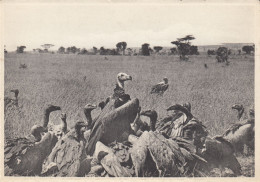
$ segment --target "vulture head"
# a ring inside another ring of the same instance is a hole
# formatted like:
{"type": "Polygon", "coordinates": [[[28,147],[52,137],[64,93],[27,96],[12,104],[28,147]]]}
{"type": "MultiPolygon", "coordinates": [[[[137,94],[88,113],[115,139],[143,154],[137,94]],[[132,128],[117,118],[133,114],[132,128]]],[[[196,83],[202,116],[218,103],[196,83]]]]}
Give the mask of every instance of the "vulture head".
{"type": "Polygon", "coordinates": [[[164,77],[163,80],[165,84],[168,84],[168,78],[166,77],[164,77]]]}
{"type": "Polygon", "coordinates": [[[146,116],[150,118],[151,126],[151,128],[154,132],[156,123],[158,117],[157,112],[154,110],[145,110],[147,111],[143,111],[139,114],[145,116],[146,116]]]}
{"type": "Polygon", "coordinates": [[[167,110],[168,111],[174,110],[183,112],[185,115],[186,113],[186,115],[189,119],[187,120],[190,120],[193,116],[187,107],[183,106],[179,104],[175,104],[175,105],[169,107],[167,110]]]}
{"type": "Polygon", "coordinates": [[[53,111],[61,110],[61,107],[52,105],[50,104],[49,103],[45,109],[46,114],[47,113],[51,113],[53,111]]]}
{"type": "Polygon", "coordinates": [[[232,106],[232,110],[233,109],[240,111],[244,109],[243,105],[236,104],[232,106]]]}
{"type": "Polygon", "coordinates": [[[36,140],[34,141],[39,142],[42,138],[43,134],[47,132],[48,131],[47,128],[39,125],[34,125],[31,129],[30,133],[34,136],[36,140]]]}
{"type": "Polygon", "coordinates": [[[238,116],[237,116],[239,120],[240,120],[244,112],[244,108],[243,105],[236,104],[232,106],[232,109],[234,109],[238,111],[238,116]]]}
{"type": "Polygon", "coordinates": [[[66,113],[61,113],[61,118],[63,121],[67,121],[66,120],[67,116],[66,118],[66,113]]]}
{"type": "Polygon", "coordinates": [[[101,110],[105,107],[106,103],[103,101],[101,101],[98,105],[98,107],[102,108],[101,109],[101,110]]]}
{"type": "Polygon", "coordinates": [[[124,88],[124,82],[128,80],[131,80],[132,82],[132,76],[129,75],[125,73],[120,72],[122,73],[118,73],[117,77],[117,81],[118,85],[122,88],[124,88]]]}
{"type": "MultiPolygon", "coordinates": [[[[90,111],[91,111],[97,108],[97,106],[92,104],[88,104],[84,107],[85,110],[90,111]]],[[[99,103],[99,107],[100,105],[102,103],[99,103]]]]}
{"type": "Polygon", "coordinates": [[[9,91],[12,92],[15,94],[15,98],[17,99],[19,92],[19,90],[18,89],[14,89],[9,91]]]}
{"type": "Polygon", "coordinates": [[[81,140],[79,139],[84,138],[84,133],[86,129],[87,126],[84,122],[80,121],[81,122],[77,122],[74,127],[76,132],[76,135],[78,136],[76,136],[78,140],[81,140]]]}
{"type": "Polygon", "coordinates": [[[189,112],[191,112],[191,105],[188,101],[187,103],[184,103],[183,106],[187,109],[188,109],[189,112]]]}

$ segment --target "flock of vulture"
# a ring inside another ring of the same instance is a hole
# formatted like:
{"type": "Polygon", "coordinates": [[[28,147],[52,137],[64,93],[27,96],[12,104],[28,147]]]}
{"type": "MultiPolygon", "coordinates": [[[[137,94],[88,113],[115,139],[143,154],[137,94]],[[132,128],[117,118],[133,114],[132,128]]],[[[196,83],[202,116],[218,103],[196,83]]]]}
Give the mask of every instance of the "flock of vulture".
{"type": "MultiPolygon", "coordinates": [[[[114,94],[98,104],[98,106],[92,104],[88,104],[83,108],[84,116],[81,121],[76,122],[73,128],[67,128],[66,113],[61,114],[61,125],[49,125],[49,117],[51,113],[62,109],[59,106],[49,105],[44,109],[41,125],[36,125],[32,126],[30,134],[25,138],[5,139],[4,162],[6,176],[43,176],[92,177],[152,177],[211,176],[211,169],[218,168],[223,172],[224,168],[230,169],[234,176],[241,176],[241,167],[236,157],[236,153],[243,151],[246,147],[254,152],[254,108],[250,109],[247,119],[237,122],[222,135],[209,138],[207,129],[197,118],[192,115],[190,103],[180,104],[175,104],[167,109],[168,115],[159,120],[156,110],[148,110],[142,111],[139,100],[125,93],[124,84],[126,80],[132,80],[132,77],[124,73],[117,74],[117,82],[114,94]],[[101,107],[101,112],[96,118],[92,119],[90,112],[98,107],[101,107]],[[143,120],[146,116],[150,120],[143,120]]],[[[168,88],[168,79],[164,77],[163,82],[159,83],[152,88],[151,94],[155,94],[162,95],[168,88]]],[[[5,99],[5,106],[18,103],[18,90],[12,90],[15,94],[15,99],[5,99]]],[[[238,117],[241,118],[244,112],[243,105],[235,105],[231,108],[238,110],[238,117]]]]}

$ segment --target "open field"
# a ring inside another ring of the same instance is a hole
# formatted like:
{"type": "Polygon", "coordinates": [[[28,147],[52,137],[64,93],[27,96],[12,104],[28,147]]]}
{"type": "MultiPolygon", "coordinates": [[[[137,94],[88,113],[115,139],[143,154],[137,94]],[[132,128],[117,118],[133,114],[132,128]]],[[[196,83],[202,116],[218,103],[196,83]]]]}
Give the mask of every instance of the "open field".
{"type": "MultiPolygon", "coordinates": [[[[61,106],[63,112],[67,113],[68,126],[72,126],[75,121],[80,119],[79,114],[86,103],[97,103],[111,95],[115,86],[115,80],[117,73],[122,72],[132,75],[134,81],[125,83],[126,93],[130,94],[132,98],[137,97],[140,101],[143,110],[150,109],[156,109],[160,118],[166,115],[166,108],[175,103],[179,103],[190,102],[192,106],[192,113],[207,126],[210,135],[222,134],[231,124],[237,121],[237,113],[230,108],[235,103],[243,104],[246,109],[254,104],[254,58],[251,56],[238,55],[231,57],[229,66],[216,63],[215,57],[209,57],[205,55],[191,56],[189,62],[180,62],[177,56],[152,56],[148,57],[138,56],[107,56],[108,60],[103,59],[106,56],[45,54],[20,54],[10,53],[5,56],[5,96],[11,96],[10,89],[19,89],[19,108],[14,107],[8,108],[5,114],[5,137],[14,137],[27,135],[32,125],[41,123],[43,109],[46,104],[52,104],[61,106]],[[162,97],[151,96],[149,93],[152,85],[162,80],[165,75],[169,80],[169,88],[162,97]],[[19,65],[25,63],[28,67],[25,69],[19,69],[19,65]],[[203,66],[206,62],[208,66],[208,70],[203,66]]],[[[56,124],[60,121],[60,112],[53,112],[50,117],[50,121],[56,124]]],[[[92,116],[95,117],[100,111],[95,109],[92,116]]]]}

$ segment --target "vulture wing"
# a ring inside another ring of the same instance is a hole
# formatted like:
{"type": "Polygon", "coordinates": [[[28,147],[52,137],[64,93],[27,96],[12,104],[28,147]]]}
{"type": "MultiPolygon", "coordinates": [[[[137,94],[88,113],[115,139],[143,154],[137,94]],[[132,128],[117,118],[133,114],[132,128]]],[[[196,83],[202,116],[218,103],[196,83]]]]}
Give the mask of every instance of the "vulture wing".
{"type": "Polygon", "coordinates": [[[85,175],[87,170],[86,163],[85,158],[86,160],[85,146],[85,142],[83,141],[78,142],[76,139],[71,136],[69,136],[70,132],[58,141],[56,145],[53,149],[47,160],[46,164],[44,165],[45,171],[48,170],[48,165],[55,162],[59,170],[52,174],[54,176],[63,176],[76,177],[83,176],[85,175]]]}
{"type": "Polygon", "coordinates": [[[4,159],[5,167],[5,175],[19,175],[26,176],[39,175],[41,172],[42,168],[42,164],[44,160],[50,153],[57,141],[57,137],[53,134],[47,132],[40,142],[36,143],[35,143],[31,141],[26,138],[21,138],[8,140],[6,141],[5,150],[5,161],[4,159]]]}
{"type": "Polygon", "coordinates": [[[127,140],[128,136],[131,132],[131,128],[130,123],[131,123],[135,120],[138,110],[139,104],[139,100],[137,99],[133,99],[122,106],[113,110],[106,114],[102,117],[99,117],[96,121],[94,126],[92,130],[88,141],[88,145],[86,149],[87,150],[87,154],[92,155],[93,155],[97,141],[100,141],[104,143],[104,144],[108,144],[114,141],[122,141],[127,140]]]}

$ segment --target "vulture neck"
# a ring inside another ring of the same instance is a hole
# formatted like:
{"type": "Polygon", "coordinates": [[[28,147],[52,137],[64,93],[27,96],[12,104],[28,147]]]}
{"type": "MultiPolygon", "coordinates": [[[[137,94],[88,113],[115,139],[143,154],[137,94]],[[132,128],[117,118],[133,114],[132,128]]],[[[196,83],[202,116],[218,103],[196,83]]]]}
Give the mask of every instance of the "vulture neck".
{"type": "Polygon", "coordinates": [[[62,118],[62,122],[61,127],[62,127],[62,131],[65,132],[67,131],[67,125],[66,118],[62,118]]]}
{"type": "Polygon", "coordinates": [[[155,126],[157,119],[158,118],[152,117],[150,119],[150,127],[152,131],[155,131],[155,126]]]}
{"type": "Polygon", "coordinates": [[[46,127],[48,126],[50,113],[49,111],[44,111],[43,122],[43,127],[47,128],[46,127]]]}
{"type": "Polygon", "coordinates": [[[117,79],[117,83],[120,88],[124,89],[124,81],[119,81],[121,80],[117,79]]]}
{"type": "Polygon", "coordinates": [[[87,109],[84,109],[84,113],[87,120],[89,127],[92,123],[92,121],[91,110],[87,109]]]}
{"type": "Polygon", "coordinates": [[[238,117],[237,115],[239,121],[241,119],[244,112],[244,108],[240,109],[242,110],[238,110],[238,117]]]}

